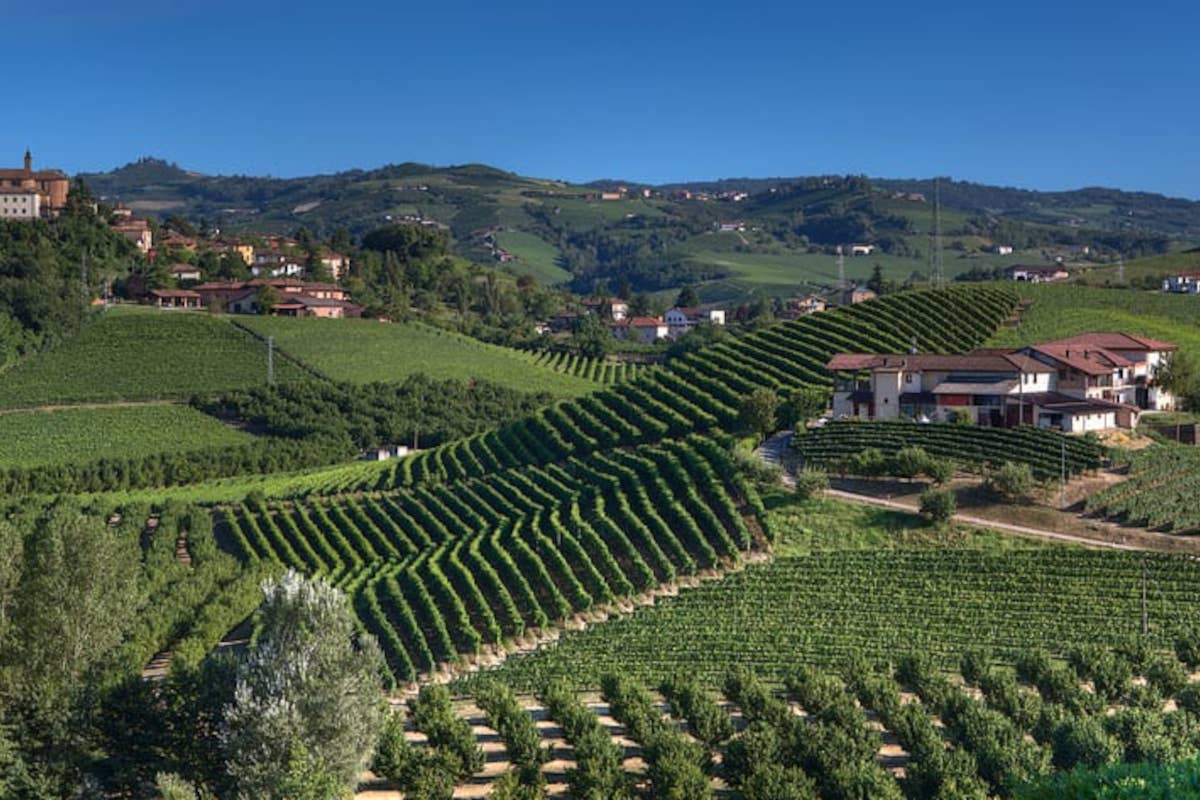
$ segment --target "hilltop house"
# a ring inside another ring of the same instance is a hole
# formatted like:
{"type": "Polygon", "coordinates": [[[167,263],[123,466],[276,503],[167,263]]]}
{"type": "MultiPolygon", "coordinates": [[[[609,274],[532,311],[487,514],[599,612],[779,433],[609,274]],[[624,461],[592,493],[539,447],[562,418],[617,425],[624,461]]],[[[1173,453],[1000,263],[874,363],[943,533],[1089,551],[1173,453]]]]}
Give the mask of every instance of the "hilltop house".
{"type": "Polygon", "coordinates": [[[863,287],[855,286],[845,290],[841,294],[840,301],[842,305],[852,305],[874,299],[878,296],[876,292],[870,289],[863,287]]]}
{"type": "Polygon", "coordinates": [[[68,176],[59,170],[33,170],[31,152],[26,150],[22,169],[0,169],[0,209],[4,208],[6,198],[10,209],[20,205],[20,213],[0,210],[0,218],[13,219],[34,219],[44,215],[55,215],[66,206],[70,183],[68,176]]]}
{"type": "Polygon", "coordinates": [[[665,312],[664,320],[668,327],[668,335],[672,338],[682,335],[699,325],[704,324],[725,325],[725,310],[711,309],[707,310],[696,307],[675,307],[665,312]]]}
{"type": "Polygon", "coordinates": [[[634,341],[646,344],[653,344],[658,341],[669,337],[670,330],[667,324],[663,319],[655,317],[626,317],[613,323],[612,331],[615,338],[628,341],[634,341]]]}
{"type": "Polygon", "coordinates": [[[869,244],[858,243],[854,244],[851,244],[849,250],[851,256],[870,256],[875,250],[875,245],[869,244]]]}
{"type": "Polygon", "coordinates": [[[1059,265],[1022,265],[1018,264],[1006,268],[1004,272],[1007,279],[1015,281],[1034,282],[1053,282],[1067,279],[1070,275],[1069,271],[1059,265]]]}
{"type": "Polygon", "coordinates": [[[879,355],[842,353],[834,356],[826,367],[842,375],[835,383],[833,406],[834,416],[887,419],[910,418],[946,422],[959,412],[966,412],[975,424],[1000,427],[1028,424],[1076,433],[1134,427],[1141,411],[1173,409],[1175,399],[1155,383],[1155,371],[1176,345],[1126,333],[1090,333],[1013,350],[980,350],[958,355],[924,354],[879,355]]]}
{"type": "Polygon", "coordinates": [[[128,217],[126,218],[119,218],[111,225],[112,229],[128,240],[136,244],[141,253],[149,253],[153,246],[153,236],[147,219],[128,217]]]}

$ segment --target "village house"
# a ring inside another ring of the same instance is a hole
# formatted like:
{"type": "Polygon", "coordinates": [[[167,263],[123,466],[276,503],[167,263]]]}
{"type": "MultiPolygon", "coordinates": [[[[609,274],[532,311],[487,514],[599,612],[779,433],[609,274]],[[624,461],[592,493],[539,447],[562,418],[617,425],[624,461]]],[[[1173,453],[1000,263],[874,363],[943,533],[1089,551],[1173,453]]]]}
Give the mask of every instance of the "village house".
{"type": "Polygon", "coordinates": [[[629,311],[628,303],[620,298],[616,297],[596,298],[585,299],[581,304],[588,310],[614,321],[621,321],[627,318],[629,311]]]}
{"type": "Polygon", "coordinates": [[[153,247],[153,236],[147,219],[128,217],[130,218],[120,218],[111,225],[112,229],[128,240],[134,243],[143,254],[149,253],[153,247]]]}
{"type": "Polygon", "coordinates": [[[859,244],[851,244],[849,250],[851,256],[868,256],[874,253],[875,249],[875,245],[858,243],[859,244]]]}
{"type": "Polygon", "coordinates": [[[711,309],[707,310],[696,307],[688,308],[675,307],[667,311],[664,316],[664,320],[668,326],[669,336],[675,338],[702,324],[725,325],[725,310],[711,309]]]}
{"type": "Polygon", "coordinates": [[[828,362],[827,368],[841,375],[835,382],[833,413],[838,417],[947,421],[964,412],[974,424],[1008,428],[1023,423],[1075,433],[1134,427],[1141,412],[1174,409],[1174,398],[1155,383],[1156,371],[1177,345],[1125,333],[1090,333],[1013,350],[979,350],[963,354],[837,354],[828,362]]]}
{"type": "Polygon", "coordinates": [[[783,319],[793,320],[811,314],[825,311],[827,306],[825,299],[817,295],[809,295],[787,299],[779,315],[783,319]]]}
{"type": "Polygon", "coordinates": [[[177,263],[171,266],[169,270],[174,278],[180,282],[195,282],[201,280],[201,273],[198,267],[184,263],[177,263]]]}
{"type": "Polygon", "coordinates": [[[993,252],[998,255],[1011,255],[1014,251],[1014,247],[1007,245],[995,245],[993,248],[993,252]]]}
{"type": "Polygon", "coordinates": [[[841,294],[840,301],[842,305],[851,305],[871,300],[877,298],[877,293],[869,288],[855,286],[845,290],[841,294]]]}
{"type": "Polygon", "coordinates": [[[147,292],[147,298],[150,303],[160,308],[183,309],[201,309],[201,295],[195,291],[176,289],[166,289],[160,290],[156,289],[147,292]]]}
{"type": "Polygon", "coordinates": [[[363,309],[349,301],[347,291],[334,284],[308,282],[289,278],[259,278],[247,282],[239,281],[211,282],[194,287],[194,291],[201,295],[203,306],[220,308],[229,313],[240,314],[261,313],[258,303],[262,289],[269,288],[277,294],[277,300],[267,309],[267,313],[289,316],[340,318],[361,316],[363,309]]]}
{"type": "Polygon", "coordinates": [[[615,338],[627,341],[632,341],[644,344],[654,344],[660,340],[668,338],[670,334],[668,325],[663,319],[656,317],[627,317],[614,322],[612,331],[615,338]]]}
{"type": "Polygon", "coordinates": [[[41,196],[36,189],[20,187],[0,186],[0,219],[25,221],[37,219],[41,216],[41,196]]]}
{"type": "MultiPolygon", "coordinates": [[[[0,198],[10,198],[8,203],[10,207],[21,206],[20,214],[13,212],[6,215],[0,210],[0,218],[17,219],[33,219],[42,216],[53,216],[66,206],[70,183],[68,176],[60,170],[33,170],[31,152],[27,149],[24,155],[23,167],[18,169],[0,169],[0,189],[4,192],[0,198]],[[34,192],[32,197],[23,191],[18,194],[17,190],[26,190],[34,192]],[[36,209],[36,215],[28,216],[29,209],[36,209]]],[[[4,200],[0,199],[0,208],[4,207],[4,200]]]]}
{"type": "Polygon", "coordinates": [[[334,280],[340,280],[347,273],[350,259],[346,256],[335,252],[328,252],[319,257],[320,262],[334,280]]]}
{"type": "Polygon", "coordinates": [[[279,251],[272,250],[270,251],[259,251],[254,254],[254,263],[250,270],[251,274],[257,278],[263,276],[274,278],[293,278],[304,274],[305,270],[304,257],[289,255],[279,251]]]}
{"type": "Polygon", "coordinates": [[[746,228],[746,224],[741,221],[733,221],[731,222],[722,222],[718,224],[718,230],[721,232],[744,232],[746,228]]]}
{"type": "Polygon", "coordinates": [[[1060,265],[1021,265],[1017,264],[1006,268],[1004,272],[1007,279],[1015,281],[1032,282],[1037,283],[1058,281],[1067,279],[1070,275],[1069,271],[1060,265]]]}
{"type": "Polygon", "coordinates": [[[1162,291],[1170,293],[1195,294],[1200,294],[1200,271],[1190,271],[1167,277],[1162,281],[1162,291]]]}

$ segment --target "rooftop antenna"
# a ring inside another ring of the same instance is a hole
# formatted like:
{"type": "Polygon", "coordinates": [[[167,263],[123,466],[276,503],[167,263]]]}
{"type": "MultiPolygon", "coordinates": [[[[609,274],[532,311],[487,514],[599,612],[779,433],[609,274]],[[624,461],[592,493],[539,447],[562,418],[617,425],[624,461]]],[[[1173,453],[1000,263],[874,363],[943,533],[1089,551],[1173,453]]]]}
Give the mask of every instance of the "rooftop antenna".
{"type": "Polygon", "coordinates": [[[942,246],[942,232],[940,198],[940,178],[934,178],[934,216],[933,249],[932,255],[933,261],[931,280],[934,288],[941,288],[944,283],[942,246]]]}
{"type": "Polygon", "coordinates": [[[847,289],[845,270],[845,259],[842,246],[838,244],[837,249],[838,284],[838,290],[843,292],[847,289]]]}

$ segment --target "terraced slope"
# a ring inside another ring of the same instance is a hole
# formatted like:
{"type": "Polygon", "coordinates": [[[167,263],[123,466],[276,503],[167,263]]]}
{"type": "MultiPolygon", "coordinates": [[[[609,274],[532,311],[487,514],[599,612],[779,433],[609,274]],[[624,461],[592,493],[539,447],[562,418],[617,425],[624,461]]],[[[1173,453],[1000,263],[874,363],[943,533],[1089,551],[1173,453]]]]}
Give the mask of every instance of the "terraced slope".
{"type": "Polygon", "coordinates": [[[407,681],[437,666],[585,610],[639,593],[684,575],[735,561],[754,545],[753,492],[736,475],[727,453],[712,440],[693,438],[630,450],[606,451],[544,467],[508,469],[457,484],[300,503],[227,507],[216,511],[218,528],[227,547],[249,562],[278,563],[330,579],[350,593],[364,626],[379,638],[396,680],[407,681]]]}
{"type": "Polygon", "coordinates": [[[1000,287],[951,287],[946,289],[908,292],[778,325],[745,337],[690,353],[632,381],[575,401],[562,403],[498,430],[444,445],[402,460],[372,482],[343,486],[345,490],[381,489],[479,476],[495,470],[530,464],[543,464],[609,447],[636,444],[713,429],[728,429],[736,424],[741,399],[758,387],[784,392],[805,386],[827,386],[833,378],[823,367],[834,352],[905,352],[915,344],[919,349],[943,352],[968,350],[982,343],[1011,313],[1017,302],[1015,293],[1000,287]]]}
{"type": "Polygon", "coordinates": [[[838,462],[867,448],[876,448],[888,457],[905,447],[922,447],[930,456],[953,459],[960,465],[978,468],[999,466],[1006,462],[1029,464],[1036,479],[1058,477],[1063,466],[1071,474],[1100,468],[1104,450],[1102,446],[1090,440],[1032,427],[1005,429],[898,421],[873,421],[839,420],[793,437],[792,446],[804,464],[836,470],[838,462]]]}

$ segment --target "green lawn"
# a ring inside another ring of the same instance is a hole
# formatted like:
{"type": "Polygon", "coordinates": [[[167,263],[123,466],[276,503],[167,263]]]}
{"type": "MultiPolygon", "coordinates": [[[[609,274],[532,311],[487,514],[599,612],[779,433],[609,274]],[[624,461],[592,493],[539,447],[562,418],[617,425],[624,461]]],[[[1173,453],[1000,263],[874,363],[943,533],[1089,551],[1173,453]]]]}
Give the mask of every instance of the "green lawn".
{"type": "Polygon", "coordinates": [[[254,439],[251,435],[234,429],[188,406],[172,405],[149,405],[105,408],[86,408],[52,411],[24,411],[0,414],[0,440],[6,444],[0,450],[0,467],[34,467],[92,461],[103,458],[130,458],[162,453],[174,453],[244,443],[254,439]]]}
{"type": "MultiPolygon", "coordinates": [[[[263,344],[225,319],[200,312],[162,311],[140,307],[111,309],[87,325],[80,333],[49,352],[38,354],[3,373],[0,383],[0,407],[8,408],[91,402],[185,398],[193,394],[243,388],[264,383],[267,375],[266,350],[263,344]]],[[[290,380],[301,374],[293,365],[276,362],[276,380],[290,380]]]]}
{"type": "Polygon", "coordinates": [[[498,235],[499,246],[515,255],[515,261],[505,265],[509,270],[517,274],[531,273],[540,284],[549,286],[565,282],[571,278],[571,274],[560,266],[558,262],[560,254],[557,248],[535,235],[516,230],[504,232],[498,235]]]}
{"type": "Polygon", "coordinates": [[[545,391],[561,397],[582,395],[599,388],[595,382],[561,373],[534,363],[537,355],[488,344],[451,332],[418,323],[395,324],[363,319],[338,320],[247,316],[238,320],[262,335],[272,335],[281,349],[333,379],[355,383],[380,381],[397,382],[420,372],[441,379],[482,379],[525,391],[545,391]]]}

